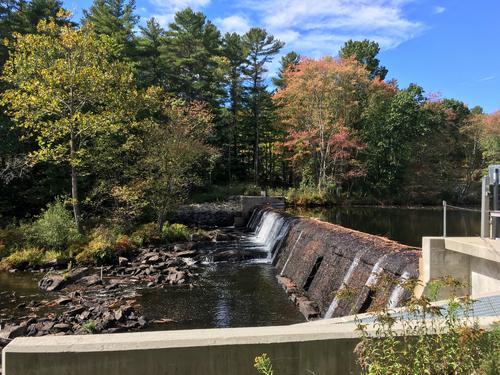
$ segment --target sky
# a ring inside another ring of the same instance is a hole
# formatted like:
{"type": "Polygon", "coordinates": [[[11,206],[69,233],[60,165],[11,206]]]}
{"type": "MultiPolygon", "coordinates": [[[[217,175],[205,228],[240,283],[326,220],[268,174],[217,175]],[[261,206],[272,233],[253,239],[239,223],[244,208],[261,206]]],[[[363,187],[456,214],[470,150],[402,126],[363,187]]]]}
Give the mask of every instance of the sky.
{"type": "MultiPolygon", "coordinates": [[[[163,26],[167,27],[176,11],[188,6],[201,11],[224,32],[236,32],[243,33],[251,27],[262,27],[275,36],[286,43],[283,53],[293,50],[303,56],[317,58],[327,55],[336,56],[341,45],[348,39],[360,40],[366,38],[377,41],[381,47],[379,58],[389,71],[387,79],[395,78],[402,88],[413,82],[423,87],[428,94],[438,94],[443,97],[459,99],[471,107],[481,105],[488,114],[500,109],[500,0],[136,0],[136,9],[142,23],[151,17],[156,17],[163,26]]],[[[81,19],[82,9],[90,7],[92,0],[64,0],[65,7],[73,12],[76,20],[81,19]]],[[[279,57],[269,68],[271,72],[277,69],[279,57]]]]}

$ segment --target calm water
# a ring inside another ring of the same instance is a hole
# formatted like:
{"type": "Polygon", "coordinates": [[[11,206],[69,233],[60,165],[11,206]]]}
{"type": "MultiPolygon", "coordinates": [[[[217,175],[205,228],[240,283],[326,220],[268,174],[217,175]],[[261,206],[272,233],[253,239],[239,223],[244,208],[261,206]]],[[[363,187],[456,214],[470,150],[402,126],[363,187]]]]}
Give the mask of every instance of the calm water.
{"type": "MultiPolygon", "coordinates": [[[[421,247],[422,236],[441,236],[443,229],[443,208],[394,208],[372,207],[351,207],[349,208],[330,208],[289,210],[291,213],[311,217],[315,217],[321,220],[337,224],[357,230],[389,238],[404,244],[421,247]]],[[[447,236],[476,236],[480,234],[480,212],[448,210],[447,215],[447,236]]]]}

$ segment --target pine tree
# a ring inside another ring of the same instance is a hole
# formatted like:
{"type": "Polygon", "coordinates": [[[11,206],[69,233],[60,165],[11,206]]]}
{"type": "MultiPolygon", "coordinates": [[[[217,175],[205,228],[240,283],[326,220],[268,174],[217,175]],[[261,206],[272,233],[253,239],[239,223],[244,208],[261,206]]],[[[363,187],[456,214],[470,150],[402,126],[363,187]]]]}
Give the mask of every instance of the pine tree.
{"type": "Polygon", "coordinates": [[[263,106],[271,101],[266,100],[266,96],[269,96],[264,76],[267,71],[266,65],[271,62],[273,57],[283,48],[284,43],[268,34],[266,30],[259,28],[252,28],[243,36],[243,42],[249,52],[249,55],[245,72],[245,76],[248,83],[248,103],[250,114],[250,125],[253,131],[253,153],[254,175],[254,184],[259,185],[259,176],[260,156],[259,152],[260,134],[262,123],[261,115],[264,111],[263,106]]]}
{"type": "Polygon", "coordinates": [[[238,132],[238,126],[241,121],[240,114],[244,98],[243,73],[248,54],[247,50],[240,35],[236,33],[227,33],[223,39],[223,55],[227,60],[229,65],[228,80],[228,98],[230,110],[230,131],[228,135],[227,149],[228,157],[228,176],[231,181],[235,168],[235,164],[237,160],[238,142],[237,136],[238,132]]]}
{"type": "Polygon", "coordinates": [[[296,65],[300,62],[301,56],[293,51],[288,53],[281,58],[281,65],[277,75],[277,77],[273,78],[273,84],[279,89],[284,88],[286,84],[284,75],[290,68],[296,65]]]}
{"type": "Polygon", "coordinates": [[[388,72],[387,68],[380,65],[380,61],[376,57],[380,51],[379,43],[365,39],[362,41],[358,41],[348,40],[339,51],[339,56],[344,59],[347,58],[353,58],[365,66],[370,73],[370,78],[373,79],[377,77],[384,80],[388,72]]]}
{"type": "Polygon", "coordinates": [[[138,16],[134,15],[135,7],[135,0],[95,0],[89,10],[84,10],[84,15],[83,24],[92,23],[96,33],[111,36],[116,44],[116,48],[120,51],[122,56],[129,58],[133,57],[135,53],[134,38],[134,34],[133,30],[138,21],[138,16]]]}
{"type": "Polygon", "coordinates": [[[140,26],[141,35],[138,41],[138,62],[139,84],[144,87],[148,87],[153,85],[160,86],[164,85],[164,68],[160,56],[160,51],[161,47],[165,42],[165,31],[154,17],[147,21],[146,26],[140,26]]]}
{"type": "Polygon", "coordinates": [[[220,100],[223,95],[222,81],[218,74],[219,61],[221,41],[219,32],[215,25],[208,21],[203,13],[193,11],[190,7],[176,13],[176,14],[166,33],[166,42],[160,54],[165,65],[168,85],[166,90],[189,100],[199,100],[209,103],[213,111],[218,108],[220,100]]]}

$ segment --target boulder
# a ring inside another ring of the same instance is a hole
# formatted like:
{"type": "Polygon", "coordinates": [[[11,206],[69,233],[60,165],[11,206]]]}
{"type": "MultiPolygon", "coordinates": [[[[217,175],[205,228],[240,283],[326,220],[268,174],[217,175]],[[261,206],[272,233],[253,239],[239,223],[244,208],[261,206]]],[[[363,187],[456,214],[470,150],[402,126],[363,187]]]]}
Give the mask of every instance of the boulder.
{"type": "Polygon", "coordinates": [[[66,286],[80,279],[85,276],[87,276],[89,272],[89,268],[76,268],[64,273],[48,273],[39,281],[38,285],[40,289],[47,291],[55,291],[63,289],[66,286]]]}

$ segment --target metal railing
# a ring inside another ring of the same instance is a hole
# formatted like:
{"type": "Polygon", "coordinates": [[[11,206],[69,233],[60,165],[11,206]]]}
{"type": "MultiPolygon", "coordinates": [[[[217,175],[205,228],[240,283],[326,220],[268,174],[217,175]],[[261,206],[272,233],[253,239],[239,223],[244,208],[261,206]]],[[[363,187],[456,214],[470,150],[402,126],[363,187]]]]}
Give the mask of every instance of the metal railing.
{"type": "Polygon", "coordinates": [[[458,210],[481,213],[482,211],[479,209],[469,208],[465,207],[461,207],[448,204],[447,201],[443,200],[443,237],[447,237],[447,209],[449,208],[453,209],[458,210]]]}

